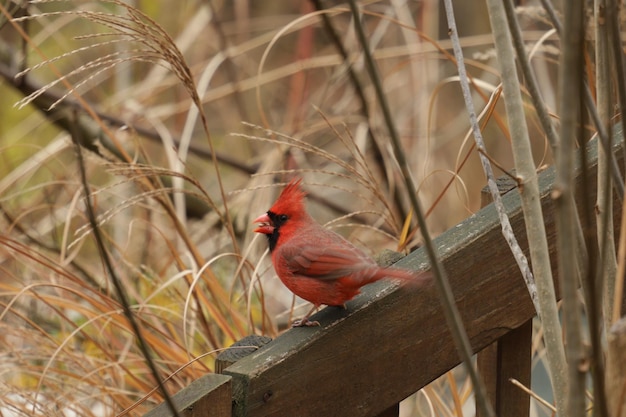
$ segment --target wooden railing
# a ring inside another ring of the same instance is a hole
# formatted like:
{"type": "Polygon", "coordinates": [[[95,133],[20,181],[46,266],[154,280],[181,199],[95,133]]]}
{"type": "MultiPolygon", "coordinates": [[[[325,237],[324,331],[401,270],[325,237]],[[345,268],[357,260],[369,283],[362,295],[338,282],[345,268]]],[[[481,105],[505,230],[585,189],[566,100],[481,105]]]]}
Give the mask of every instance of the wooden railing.
{"type": "MultiPolygon", "coordinates": [[[[322,324],[317,328],[294,328],[223,369],[221,374],[208,374],[174,396],[185,417],[268,416],[397,416],[399,402],[459,364],[459,358],[440,305],[440,299],[434,285],[413,289],[380,282],[366,287],[362,294],[347,304],[348,309],[325,308],[313,317],[322,324]]],[[[493,205],[488,205],[477,213],[438,237],[435,242],[445,268],[474,351],[481,352],[478,361],[498,416],[528,417],[529,397],[507,381],[511,376],[526,385],[530,384],[531,321],[535,312],[517,266],[501,233],[501,227],[493,205]]],[[[539,175],[542,204],[551,256],[555,253],[556,234],[550,192],[555,176],[554,169],[547,169],[539,175]]],[[[513,228],[523,249],[527,248],[523,218],[518,192],[514,189],[502,197],[513,228]]],[[[424,251],[418,250],[398,262],[399,266],[416,270],[427,269],[428,261],[424,251]]],[[[585,174],[592,185],[596,182],[596,149],[593,141],[589,146],[590,167],[585,174]]],[[[145,417],[160,417],[172,415],[162,403],[145,417]]],[[[595,203],[595,185],[585,197],[595,203]]],[[[621,147],[614,147],[615,155],[622,161],[621,147]]],[[[579,171],[577,183],[583,178],[579,171]]]]}

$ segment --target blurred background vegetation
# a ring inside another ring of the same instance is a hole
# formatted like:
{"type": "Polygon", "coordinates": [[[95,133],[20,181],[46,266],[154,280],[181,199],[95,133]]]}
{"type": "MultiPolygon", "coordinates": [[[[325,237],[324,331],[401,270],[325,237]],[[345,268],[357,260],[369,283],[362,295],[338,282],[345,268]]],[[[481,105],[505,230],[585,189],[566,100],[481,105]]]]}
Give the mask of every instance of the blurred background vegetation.
{"type": "MultiPolygon", "coordinates": [[[[375,254],[386,248],[408,252],[421,244],[371,81],[366,71],[347,5],[309,0],[272,2],[194,0],[2,1],[0,11],[0,328],[0,414],[5,415],[116,415],[126,410],[136,416],[162,401],[112,279],[120,280],[154,361],[170,392],[175,392],[212,369],[216,353],[247,334],[277,335],[303,310],[276,278],[265,253],[266,243],[251,232],[251,220],[268,209],[281,186],[293,173],[303,177],[309,194],[309,209],[316,218],[375,254]],[[86,173],[90,198],[107,257],[102,254],[90,223],[80,169],[86,173]]],[[[362,17],[390,107],[433,235],[448,229],[480,208],[480,191],[486,183],[470,133],[441,4],[436,1],[361,1],[362,17]]],[[[456,1],[455,14],[489,157],[498,164],[497,176],[513,168],[509,131],[498,91],[500,79],[484,2],[456,1]]],[[[516,9],[544,100],[552,114],[557,114],[556,78],[559,48],[543,9],[531,0],[516,9]]],[[[437,381],[403,405],[403,415],[455,415],[455,405],[467,403],[472,390],[460,373],[437,381]]],[[[530,104],[527,113],[536,167],[551,163],[552,155],[530,104]]]]}

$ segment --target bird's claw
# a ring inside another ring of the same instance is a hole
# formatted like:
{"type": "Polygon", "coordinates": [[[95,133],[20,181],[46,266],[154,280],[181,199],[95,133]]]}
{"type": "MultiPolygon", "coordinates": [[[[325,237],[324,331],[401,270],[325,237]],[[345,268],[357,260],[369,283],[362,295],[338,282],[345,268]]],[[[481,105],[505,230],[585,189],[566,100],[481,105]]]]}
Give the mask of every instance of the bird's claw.
{"type": "Polygon", "coordinates": [[[320,323],[317,321],[311,321],[307,319],[309,318],[302,318],[304,319],[294,321],[292,325],[292,327],[313,327],[320,326],[320,323]]]}

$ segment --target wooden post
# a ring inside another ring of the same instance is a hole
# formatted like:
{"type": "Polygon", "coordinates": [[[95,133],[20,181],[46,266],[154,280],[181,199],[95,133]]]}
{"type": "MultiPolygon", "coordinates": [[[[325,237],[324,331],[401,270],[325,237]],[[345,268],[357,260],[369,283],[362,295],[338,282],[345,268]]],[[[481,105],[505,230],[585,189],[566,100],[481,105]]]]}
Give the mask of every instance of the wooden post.
{"type": "MultiPolygon", "coordinates": [[[[519,327],[506,334],[496,341],[478,353],[477,358],[478,369],[484,381],[489,399],[494,407],[497,416],[528,417],[530,409],[530,399],[527,394],[512,385],[509,378],[514,378],[524,385],[530,388],[531,371],[532,318],[519,327]]],[[[514,179],[508,176],[497,179],[497,184],[501,195],[513,190],[517,185],[514,179]]],[[[486,186],[482,191],[481,200],[483,207],[493,200],[486,186]]],[[[477,408],[477,417],[481,416],[477,408]]]]}
{"type": "Polygon", "coordinates": [[[479,371],[487,388],[488,396],[494,406],[494,410],[497,416],[528,417],[530,409],[530,399],[528,395],[511,383],[509,379],[514,378],[524,385],[530,388],[531,372],[531,357],[532,319],[517,328],[506,334],[479,353],[477,358],[479,371]]]}

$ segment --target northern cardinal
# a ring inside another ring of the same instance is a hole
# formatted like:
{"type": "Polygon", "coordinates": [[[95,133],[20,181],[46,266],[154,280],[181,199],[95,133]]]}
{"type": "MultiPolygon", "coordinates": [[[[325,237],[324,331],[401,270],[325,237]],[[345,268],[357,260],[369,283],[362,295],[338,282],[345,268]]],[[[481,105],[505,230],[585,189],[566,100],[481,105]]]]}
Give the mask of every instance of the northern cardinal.
{"type": "Polygon", "coordinates": [[[287,185],[271,208],[253,222],[261,224],[253,231],[266,235],[276,273],[287,288],[300,297],[314,304],[314,308],[302,319],[294,323],[294,327],[320,325],[315,321],[309,321],[308,317],[321,305],[342,306],[358,294],[362,286],[386,278],[417,282],[426,275],[397,268],[384,268],[377,265],[368,255],[338,234],[324,228],[307,213],[304,203],[305,192],[300,187],[301,179],[294,179],[287,185]]]}

